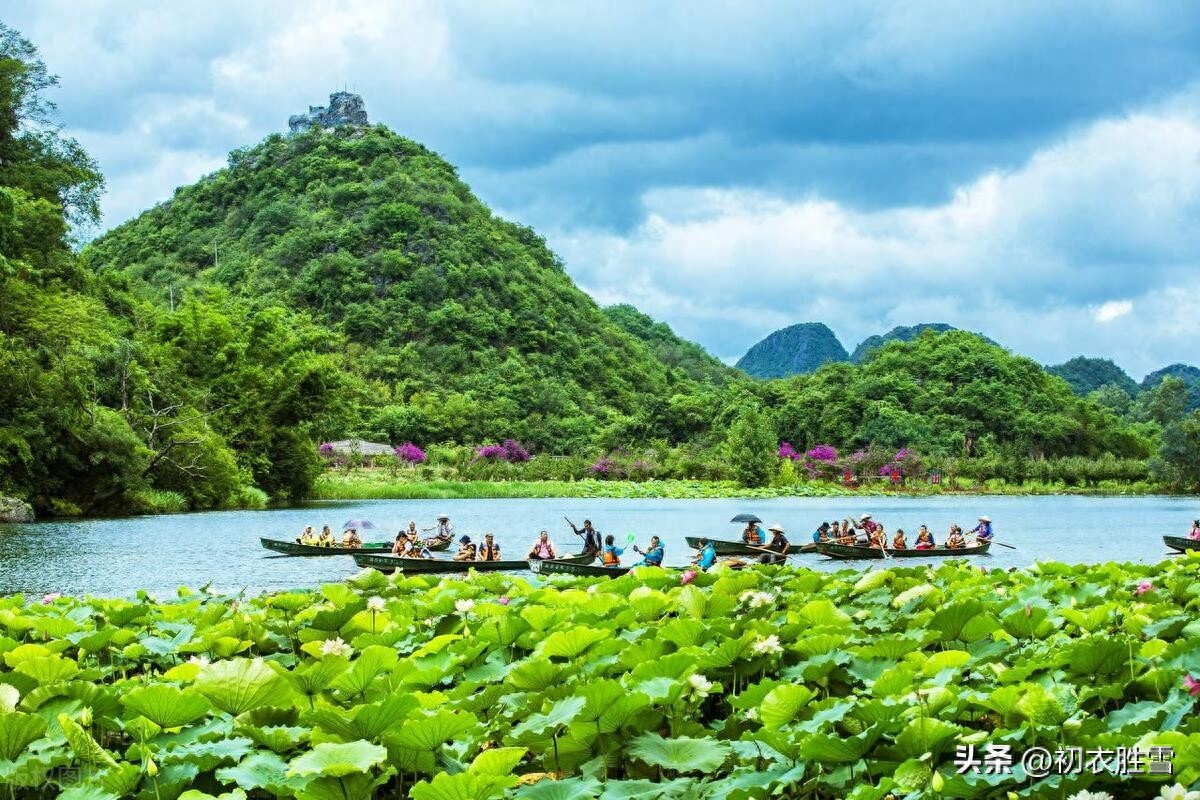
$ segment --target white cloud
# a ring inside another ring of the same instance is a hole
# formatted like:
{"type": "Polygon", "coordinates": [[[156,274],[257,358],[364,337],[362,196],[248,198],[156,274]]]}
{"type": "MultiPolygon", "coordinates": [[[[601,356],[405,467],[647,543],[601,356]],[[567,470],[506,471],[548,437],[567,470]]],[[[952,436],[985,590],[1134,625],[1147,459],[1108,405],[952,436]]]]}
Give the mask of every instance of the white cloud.
{"type": "Polygon", "coordinates": [[[1103,323],[1107,323],[1126,315],[1132,311],[1133,307],[1133,302],[1126,300],[1119,301],[1110,301],[1102,304],[1094,309],[1093,315],[1097,322],[1103,323]]]}

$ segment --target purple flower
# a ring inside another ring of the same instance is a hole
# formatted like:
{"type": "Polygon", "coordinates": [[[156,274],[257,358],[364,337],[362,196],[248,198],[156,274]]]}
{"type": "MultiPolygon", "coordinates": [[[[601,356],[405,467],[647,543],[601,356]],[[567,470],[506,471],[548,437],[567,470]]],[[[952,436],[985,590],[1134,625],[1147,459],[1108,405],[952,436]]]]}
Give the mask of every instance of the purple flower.
{"type": "Polygon", "coordinates": [[[616,466],[615,462],[610,458],[606,456],[602,456],[589,466],[589,471],[600,477],[607,477],[613,472],[616,466]]]}
{"type": "Polygon", "coordinates": [[[817,445],[805,453],[805,457],[809,460],[814,461],[829,462],[836,461],[838,454],[836,449],[830,445],[817,445]]]}
{"type": "Polygon", "coordinates": [[[801,457],[800,453],[794,449],[793,445],[786,441],[781,442],[776,456],[781,459],[786,459],[795,460],[801,457]]]}
{"type": "Polygon", "coordinates": [[[1200,682],[1189,674],[1184,677],[1183,683],[1184,687],[1190,695],[1195,696],[1200,695],[1200,682]]]}
{"type": "Polygon", "coordinates": [[[503,448],[506,455],[506,460],[511,463],[528,462],[531,457],[529,452],[518,441],[511,439],[505,439],[503,443],[503,448]]]}
{"type": "Polygon", "coordinates": [[[1154,589],[1154,587],[1152,583],[1148,581],[1141,581],[1134,591],[1135,596],[1140,596],[1154,589]]]}
{"type": "Polygon", "coordinates": [[[498,603],[505,606],[509,605],[511,599],[507,596],[500,596],[497,600],[498,603]]]}
{"type": "Polygon", "coordinates": [[[411,464],[417,464],[424,463],[426,459],[426,454],[421,448],[410,442],[406,442],[392,450],[396,457],[411,464]]]}
{"type": "Polygon", "coordinates": [[[631,463],[630,468],[632,471],[647,472],[653,469],[653,465],[648,461],[641,459],[637,459],[631,463]]]}
{"type": "Polygon", "coordinates": [[[320,455],[324,456],[328,456],[332,455],[334,450],[333,444],[329,442],[325,442],[320,445],[318,449],[320,455]]]}
{"type": "Polygon", "coordinates": [[[879,469],[878,473],[880,476],[893,477],[900,475],[900,469],[893,464],[886,464],[879,469]]]}
{"type": "Polygon", "coordinates": [[[909,457],[910,451],[906,448],[902,448],[896,452],[893,458],[894,461],[898,462],[903,460],[909,457]]]}
{"type": "Polygon", "coordinates": [[[850,461],[854,463],[858,463],[864,460],[867,456],[867,452],[860,449],[851,454],[850,461]]]}

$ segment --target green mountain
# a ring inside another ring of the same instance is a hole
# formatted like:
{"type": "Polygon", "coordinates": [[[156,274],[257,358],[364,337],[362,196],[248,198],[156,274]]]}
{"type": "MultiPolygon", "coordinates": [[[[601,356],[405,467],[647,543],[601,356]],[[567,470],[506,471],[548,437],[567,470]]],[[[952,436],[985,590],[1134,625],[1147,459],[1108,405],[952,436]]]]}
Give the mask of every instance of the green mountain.
{"type": "Polygon", "coordinates": [[[880,348],[891,341],[899,341],[906,342],[914,340],[925,330],[931,330],[938,333],[954,330],[953,326],[943,323],[922,323],[911,326],[897,326],[884,334],[871,336],[863,340],[854,350],[850,357],[852,363],[860,364],[867,358],[872,351],[880,348]]]}
{"type": "Polygon", "coordinates": [[[658,322],[629,304],[619,304],[602,308],[606,317],[625,331],[642,342],[658,360],[667,365],[681,369],[690,377],[696,381],[722,384],[732,378],[745,377],[740,371],[727,365],[696,344],[678,337],[667,323],[658,322]]]}
{"type": "Polygon", "coordinates": [[[822,323],[809,323],[797,324],[775,331],[756,344],[737,362],[736,366],[750,376],[758,378],[780,378],[810,373],[827,363],[849,361],[849,355],[832,330],[822,323]]]}
{"type": "Polygon", "coordinates": [[[587,446],[598,429],[639,416],[638,430],[665,438],[682,434],[656,408],[662,398],[694,390],[694,377],[721,374],[698,348],[683,348],[671,334],[620,310],[607,315],[565,275],[562,264],[533,230],[498,218],[459,179],[453,167],[428,149],[381,126],[307,130],[292,136],[272,135],[257,146],[231,153],[228,167],[176,192],[173,198],[97,239],[83,254],[98,274],[119,273],[162,303],[198,287],[221,286],[256,309],[274,306],[300,310],[345,338],[349,369],[360,379],[363,411],[355,430],[388,440],[479,442],[511,437],[542,450],[566,452],[587,446]]]}
{"type": "Polygon", "coordinates": [[[1142,381],[1140,387],[1142,391],[1150,390],[1161,383],[1166,376],[1174,377],[1183,381],[1187,387],[1187,393],[1188,397],[1187,410],[1192,411],[1200,409],[1200,368],[1190,365],[1179,363],[1175,363],[1150,373],[1142,381]]]}
{"type": "Polygon", "coordinates": [[[1136,397],[1139,392],[1139,386],[1126,372],[1109,359],[1078,356],[1062,364],[1046,367],[1047,371],[1066,380],[1076,394],[1085,396],[1104,385],[1114,385],[1125,391],[1131,397],[1136,397]]]}

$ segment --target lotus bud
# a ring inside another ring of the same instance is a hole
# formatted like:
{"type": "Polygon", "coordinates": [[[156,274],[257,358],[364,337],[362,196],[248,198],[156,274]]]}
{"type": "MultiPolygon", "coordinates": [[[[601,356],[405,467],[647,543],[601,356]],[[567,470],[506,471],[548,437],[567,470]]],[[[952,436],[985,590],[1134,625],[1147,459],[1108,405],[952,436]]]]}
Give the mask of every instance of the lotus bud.
{"type": "Polygon", "coordinates": [[[158,775],[159,770],[157,765],[151,757],[147,757],[145,765],[147,775],[152,778],[158,775]]]}
{"type": "Polygon", "coordinates": [[[945,782],[941,773],[937,771],[934,771],[930,782],[930,785],[934,792],[939,793],[943,790],[945,782]]]}
{"type": "Polygon", "coordinates": [[[87,727],[91,725],[93,721],[93,713],[91,707],[84,707],[81,711],[79,721],[82,726],[87,727]]]}

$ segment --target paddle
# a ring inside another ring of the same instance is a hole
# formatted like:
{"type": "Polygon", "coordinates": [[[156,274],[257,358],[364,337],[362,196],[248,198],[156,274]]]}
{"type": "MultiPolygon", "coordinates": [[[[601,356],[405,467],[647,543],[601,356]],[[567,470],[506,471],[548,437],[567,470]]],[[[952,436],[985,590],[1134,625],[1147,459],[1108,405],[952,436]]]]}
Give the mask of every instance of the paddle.
{"type": "Polygon", "coordinates": [[[1014,546],[997,541],[993,539],[989,540],[985,539],[980,539],[977,534],[972,534],[973,538],[980,542],[987,541],[1000,546],[1010,549],[1019,549],[1014,546]]]}
{"type": "Polygon", "coordinates": [[[800,552],[791,552],[784,554],[778,552],[767,548],[758,547],[747,544],[743,545],[749,549],[769,554],[773,556],[782,556],[786,558],[802,555],[800,552]]]}

